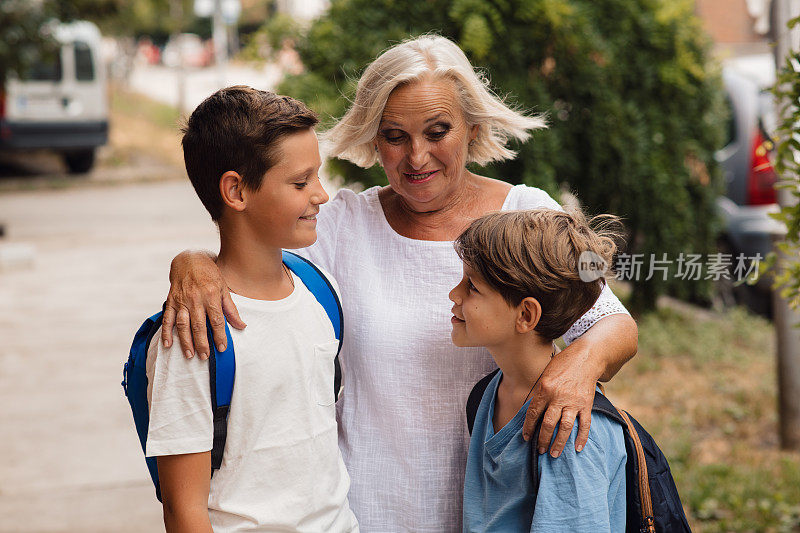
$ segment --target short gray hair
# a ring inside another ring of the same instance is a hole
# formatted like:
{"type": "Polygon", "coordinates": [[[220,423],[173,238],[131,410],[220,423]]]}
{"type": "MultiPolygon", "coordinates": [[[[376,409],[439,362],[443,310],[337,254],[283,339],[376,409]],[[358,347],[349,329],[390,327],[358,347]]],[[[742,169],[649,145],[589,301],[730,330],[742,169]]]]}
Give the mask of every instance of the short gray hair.
{"type": "Polygon", "coordinates": [[[388,49],[380,55],[368,66],[359,80],[353,104],[343,117],[322,136],[328,149],[328,155],[347,160],[365,168],[373,166],[379,159],[371,143],[376,136],[383,111],[389,96],[394,89],[401,85],[429,75],[453,80],[457,87],[460,105],[469,126],[479,126],[478,136],[469,148],[466,162],[482,164],[514,158],[516,153],[505,146],[510,137],[524,142],[530,135],[529,131],[546,127],[546,122],[542,115],[528,115],[511,108],[491,90],[487,77],[474,69],[464,53],[455,43],[444,37],[436,35],[424,35],[403,42],[388,49]]]}

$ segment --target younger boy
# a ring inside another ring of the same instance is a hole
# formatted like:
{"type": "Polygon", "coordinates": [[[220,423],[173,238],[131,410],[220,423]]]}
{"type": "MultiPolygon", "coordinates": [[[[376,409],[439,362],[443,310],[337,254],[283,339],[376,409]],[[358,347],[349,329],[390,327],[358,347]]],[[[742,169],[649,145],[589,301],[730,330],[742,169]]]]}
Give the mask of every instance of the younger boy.
{"type": "Polygon", "coordinates": [[[282,249],[307,247],[316,241],[316,214],[328,198],[318,178],[321,163],[315,131],[317,117],[300,101],[239,85],[220,90],[200,104],[188,120],[182,141],[187,172],[198,196],[219,228],[220,250],[217,262],[247,329],[230,331],[236,358],[235,382],[227,423],[227,438],[220,470],[211,471],[213,429],[208,359],[183,357],[177,342],[169,349],[158,343],[160,332],[155,333],[148,352],[150,422],[146,451],[148,456],[157,456],[166,531],[358,531],[358,526],[346,500],[350,481],[338,448],[333,389],[334,361],[338,345],[326,312],[300,280],[282,264],[282,249]]]}
{"type": "Polygon", "coordinates": [[[534,488],[531,469],[533,442],[523,441],[522,429],[532,389],[555,352],[553,342],[593,305],[601,291],[605,280],[582,281],[579,271],[579,257],[589,251],[609,264],[615,248],[612,238],[593,232],[580,212],[570,213],[546,209],[493,213],[476,220],[454,243],[464,265],[464,278],[449,294],[453,302],[452,339],[457,346],[486,346],[500,369],[487,387],[477,411],[469,448],[464,491],[463,531],[624,532],[626,513],[626,454],[622,427],[601,414],[594,414],[587,445],[580,453],[575,453],[576,424],[562,455],[555,459],[547,454],[538,456],[539,487],[534,488]]]}

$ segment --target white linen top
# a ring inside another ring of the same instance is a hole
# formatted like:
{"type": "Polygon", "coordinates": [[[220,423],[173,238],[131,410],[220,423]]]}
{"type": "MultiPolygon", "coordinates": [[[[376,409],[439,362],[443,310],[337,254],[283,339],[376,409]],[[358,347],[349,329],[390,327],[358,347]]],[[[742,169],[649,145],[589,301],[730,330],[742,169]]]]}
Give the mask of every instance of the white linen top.
{"type": "MultiPolygon", "coordinates": [[[[485,348],[459,348],[451,343],[449,292],[462,278],[462,265],[450,241],[430,241],[410,239],[395,232],[387,222],[378,197],[378,186],[358,194],[342,188],[333,200],[323,206],[318,217],[318,242],[301,252],[334,276],[340,284],[344,316],[344,343],[340,358],[344,370],[343,391],[337,404],[339,420],[339,443],[351,480],[349,501],[363,531],[384,533],[398,531],[430,532],[461,531],[462,495],[469,440],[465,412],[466,399],[474,384],[497,367],[485,348]]],[[[594,306],[564,336],[569,343],[606,315],[628,312],[607,287],[594,306]]],[[[545,191],[519,184],[510,190],[502,209],[561,208],[545,191]]]]}

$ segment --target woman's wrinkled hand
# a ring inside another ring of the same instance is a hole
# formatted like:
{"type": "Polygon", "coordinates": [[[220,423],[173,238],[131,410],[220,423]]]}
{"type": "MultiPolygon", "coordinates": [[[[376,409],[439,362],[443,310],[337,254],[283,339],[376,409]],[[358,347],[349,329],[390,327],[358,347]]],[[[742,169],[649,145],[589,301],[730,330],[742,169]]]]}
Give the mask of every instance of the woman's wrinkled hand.
{"type": "Polygon", "coordinates": [[[534,388],[523,428],[523,438],[528,441],[532,436],[538,419],[542,419],[537,448],[539,453],[545,453],[549,446],[551,455],[558,458],[569,439],[577,418],[579,426],[575,444],[576,451],[581,452],[588,439],[595,388],[599,374],[589,363],[588,352],[577,343],[574,343],[551,359],[534,388]],[[557,438],[550,444],[557,428],[557,438]]]}
{"type": "Polygon", "coordinates": [[[229,290],[211,256],[207,252],[184,251],[173,259],[170,271],[170,288],[164,309],[161,339],[164,347],[169,348],[173,342],[173,326],[176,327],[181,349],[187,358],[192,358],[196,352],[202,360],[208,358],[210,352],[206,324],[207,320],[211,327],[214,342],[220,351],[225,351],[227,339],[224,326],[226,316],[230,325],[238,329],[242,329],[247,326],[241,319],[231,298],[229,290]]]}

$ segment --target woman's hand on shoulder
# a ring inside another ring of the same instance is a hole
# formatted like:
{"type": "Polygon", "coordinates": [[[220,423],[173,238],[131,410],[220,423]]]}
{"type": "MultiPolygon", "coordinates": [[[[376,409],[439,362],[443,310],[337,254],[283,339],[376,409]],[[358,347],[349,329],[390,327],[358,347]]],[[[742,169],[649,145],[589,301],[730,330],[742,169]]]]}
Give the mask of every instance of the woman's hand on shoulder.
{"type": "Polygon", "coordinates": [[[210,254],[202,251],[184,251],[173,259],[170,271],[170,288],[165,306],[161,339],[164,347],[168,348],[173,344],[172,331],[175,326],[182,351],[188,359],[196,353],[203,359],[207,358],[210,352],[206,324],[206,319],[211,326],[214,342],[222,352],[225,348],[227,341],[224,325],[226,316],[230,325],[238,329],[242,329],[247,326],[241,319],[231,298],[229,290],[210,254]]]}
{"type": "Polygon", "coordinates": [[[550,454],[554,457],[558,457],[564,449],[577,419],[579,427],[575,443],[576,451],[581,452],[588,439],[595,388],[601,370],[591,367],[588,351],[579,343],[573,343],[550,360],[535,387],[523,427],[523,435],[526,441],[532,437],[537,422],[542,419],[537,445],[538,453],[545,453],[550,446],[550,454]],[[555,442],[551,439],[557,430],[555,442]]]}
{"type": "Polygon", "coordinates": [[[564,350],[551,359],[535,387],[523,428],[523,436],[529,441],[541,416],[542,422],[537,447],[540,453],[546,451],[557,426],[558,433],[550,448],[551,455],[556,458],[562,451],[578,418],[579,427],[575,444],[579,453],[587,443],[591,421],[591,414],[597,381],[608,381],[636,353],[638,345],[638,329],[634,320],[627,314],[616,313],[600,319],[564,350]]]}

